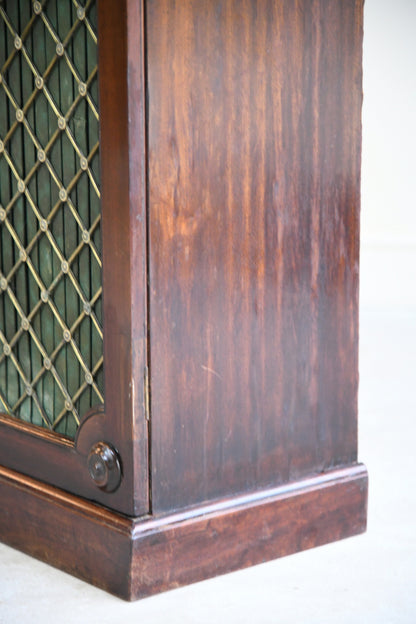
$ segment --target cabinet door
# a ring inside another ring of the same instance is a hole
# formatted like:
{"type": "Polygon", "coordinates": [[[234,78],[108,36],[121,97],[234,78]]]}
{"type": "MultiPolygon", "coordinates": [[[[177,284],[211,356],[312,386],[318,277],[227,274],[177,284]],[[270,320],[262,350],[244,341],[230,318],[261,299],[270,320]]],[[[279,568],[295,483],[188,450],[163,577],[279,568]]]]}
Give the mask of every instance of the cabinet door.
{"type": "Polygon", "coordinates": [[[0,5],[0,464],[135,516],[148,510],[146,390],[146,319],[144,157],[142,52],[140,38],[142,19],[140,3],[81,0],[41,1],[5,0],[0,5]]]}

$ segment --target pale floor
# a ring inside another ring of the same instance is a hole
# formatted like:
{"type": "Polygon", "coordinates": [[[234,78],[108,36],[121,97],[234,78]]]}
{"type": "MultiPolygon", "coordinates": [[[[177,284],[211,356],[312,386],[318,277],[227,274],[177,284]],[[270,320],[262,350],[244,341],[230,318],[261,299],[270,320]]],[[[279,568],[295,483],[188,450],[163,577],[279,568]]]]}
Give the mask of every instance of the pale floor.
{"type": "MultiPolygon", "coordinates": [[[[143,622],[181,624],[225,623],[230,624],[303,623],[307,624],[416,623],[416,498],[415,494],[416,338],[416,308],[413,301],[382,301],[367,280],[368,259],[363,256],[363,283],[365,288],[362,297],[360,367],[360,459],[366,463],[370,474],[369,520],[368,532],[364,535],[173,591],[135,603],[126,603],[7,547],[0,545],[0,624],[23,622],[95,624],[143,622]]],[[[415,288],[416,281],[411,281],[406,288],[415,288]]],[[[378,264],[375,271],[382,275],[378,264]]]]}

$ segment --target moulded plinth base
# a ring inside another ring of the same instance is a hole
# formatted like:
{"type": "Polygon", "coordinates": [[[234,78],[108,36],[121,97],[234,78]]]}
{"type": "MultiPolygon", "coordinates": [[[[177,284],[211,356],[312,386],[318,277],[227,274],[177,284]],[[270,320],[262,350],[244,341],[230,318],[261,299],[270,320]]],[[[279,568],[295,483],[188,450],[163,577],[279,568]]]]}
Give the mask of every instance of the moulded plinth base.
{"type": "Polygon", "coordinates": [[[133,600],[337,540],[363,532],[366,528],[367,474],[365,466],[358,464],[318,475],[307,479],[266,490],[215,502],[161,517],[128,518],[5,468],[0,468],[0,535],[2,541],[127,600],[133,600]]]}

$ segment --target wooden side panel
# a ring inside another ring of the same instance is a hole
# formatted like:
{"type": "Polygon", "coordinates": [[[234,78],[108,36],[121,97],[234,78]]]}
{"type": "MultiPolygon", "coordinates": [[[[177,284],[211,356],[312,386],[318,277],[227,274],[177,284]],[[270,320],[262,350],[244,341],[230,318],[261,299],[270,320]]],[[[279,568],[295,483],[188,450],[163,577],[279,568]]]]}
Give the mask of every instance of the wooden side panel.
{"type": "Polygon", "coordinates": [[[149,193],[149,256],[152,417],[152,492],[154,512],[178,507],[237,492],[276,484],[356,460],[358,234],[360,147],[362,0],[199,0],[147,0],[147,33],[149,193]]]}

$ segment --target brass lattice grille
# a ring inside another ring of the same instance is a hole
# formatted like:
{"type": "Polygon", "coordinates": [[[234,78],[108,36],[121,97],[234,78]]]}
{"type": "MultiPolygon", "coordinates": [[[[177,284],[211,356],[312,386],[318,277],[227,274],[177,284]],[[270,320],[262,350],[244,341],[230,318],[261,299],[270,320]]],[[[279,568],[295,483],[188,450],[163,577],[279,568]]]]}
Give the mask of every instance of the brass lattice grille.
{"type": "Polygon", "coordinates": [[[99,133],[97,61],[96,0],[0,0],[0,410],[27,421],[73,437],[82,416],[92,405],[103,402],[101,299],[101,258],[99,168],[99,133]]]}

